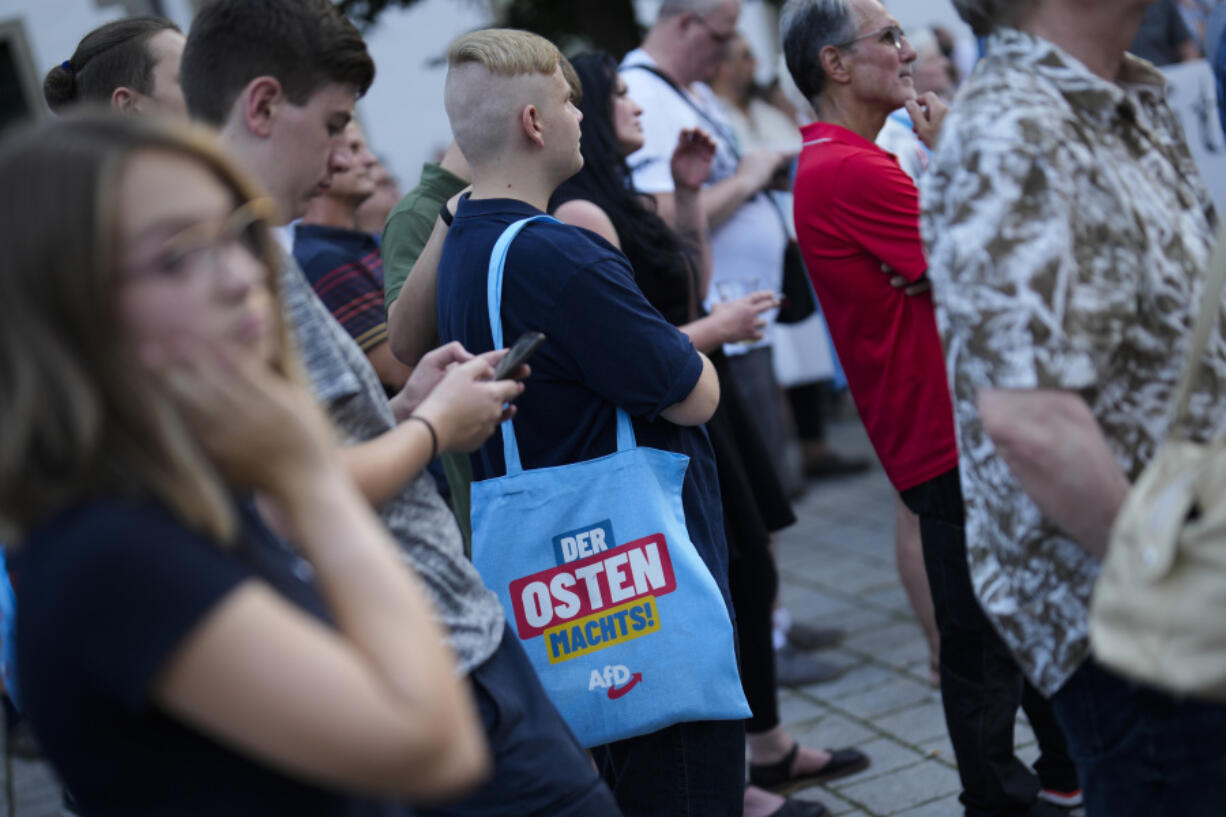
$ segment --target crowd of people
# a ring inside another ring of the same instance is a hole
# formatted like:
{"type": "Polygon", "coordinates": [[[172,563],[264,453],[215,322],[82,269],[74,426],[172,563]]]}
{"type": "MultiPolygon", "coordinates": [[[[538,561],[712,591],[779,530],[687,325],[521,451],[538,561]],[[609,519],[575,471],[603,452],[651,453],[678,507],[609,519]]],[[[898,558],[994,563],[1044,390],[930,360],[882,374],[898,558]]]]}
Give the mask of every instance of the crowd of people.
{"type": "MultiPolygon", "coordinates": [[[[899,574],[926,634],[968,817],[1052,817],[1084,804],[1088,817],[1214,816],[1226,808],[1226,707],[1146,687],[1097,662],[1089,647],[1088,604],[1116,512],[1163,436],[1218,220],[1151,64],[1128,53],[1149,3],[1131,0],[954,0],[985,52],[969,77],[959,77],[945,32],[906,33],[880,0],[787,0],[778,23],[787,75],[760,89],[736,0],[664,0],[639,49],[571,56],[532,32],[484,28],[450,44],[444,100],[453,141],[403,197],[352,114],[376,73],[359,31],[327,0],[208,0],[185,34],[167,20],[135,16],[96,28],[44,82],[52,117],[0,138],[0,508],[18,614],[5,614],[5,686],[64,785],[66,808],[85,816],[194,814],[821,817],[824,805],[788,794],[868,768],[863,750],[802,745],[780,722],[778,687],[824,682],[840,671],[812,655],[844,635],[827,621],[797,622],[780,603],[774,537],[796,521],[791,503],[808,477],[854,473],[869,467],[827,446],[825,385],[809,359],[817,346],[834,360],[896,497],[899,574]],[[663,715],[597,740],[549,675],[575,653],[600,659],[584,694],[630,702],[639,683],[663,715]],[[665,625],[689,654],[734,668],[701,684],[605,664],[600,649],[651,642],[665,625]],[[632,450],[673,476],[634,486],[629,508],[527,475],[556,473],[563,482],[632,450]],[[1029,766],[1014,755],[1013,728],[1020,707],[1035,731],[1041,755],[1029,766]],[[518,561],[542,581],[492,581],[489,564],[518,561]],[[527,518],[557,519],[553,543],[523,541],[527,518]],[[637,527],[650,506],[680,533],[637,527]],[[511,340],[536,333],[532,357],[507,356],[511,340]],[[815,314],[787,317],[808,292],[815,314]]],[[[1189,413],[1197,439],[1223,431],[1226,342],[1209,343],[1189,413]]]]}

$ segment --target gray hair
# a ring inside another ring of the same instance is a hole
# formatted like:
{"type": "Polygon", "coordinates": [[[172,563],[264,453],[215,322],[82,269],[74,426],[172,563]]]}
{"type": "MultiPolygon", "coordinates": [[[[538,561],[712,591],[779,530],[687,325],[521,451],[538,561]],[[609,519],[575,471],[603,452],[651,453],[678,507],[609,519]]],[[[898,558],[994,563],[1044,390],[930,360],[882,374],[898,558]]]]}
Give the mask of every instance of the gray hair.
{"type": "Polygon", "coordinates": [[[689,12],[702,16],[706,15],[722,4],[726,0],[662,0],[658,14],[658,19],[663,19],[689,12]]]}
{"type": "Polygon", "coordinates": [[[788,0],[780,15],[780,28],[783,52],[789,72],[801,93],[812,103],[824,89],[826,76],[822,66],[820,54],[824,47],[848,42],[856,36],[857,19],[848,0],[788,0]]]}

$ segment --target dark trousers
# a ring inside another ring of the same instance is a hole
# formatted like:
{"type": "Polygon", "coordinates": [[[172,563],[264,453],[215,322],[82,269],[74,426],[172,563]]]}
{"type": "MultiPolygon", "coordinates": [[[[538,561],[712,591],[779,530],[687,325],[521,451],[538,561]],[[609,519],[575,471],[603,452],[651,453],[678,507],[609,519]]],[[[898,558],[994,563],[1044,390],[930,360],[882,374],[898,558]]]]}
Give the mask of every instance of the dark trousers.
{"type": "Polygon", "coordinates": [[[742,816],[745,785],[745,755],[744,720],[681,723],[649,734],[593,748],[593,756],[625,817],[738,817],[742,816]]]}
{"type": "Polygon", "coordinates": [[[940,637],[939,666],[944,713],[963,788],[961,799],[967,817],[1002,817],[1025,814],[1035,801],[1041,782],[1013,753],[1014,724],[1018,707],[1024,702],[1042,754],[1036,765],[1047,788],[1076,789],[1076,778],[1062,735],[1046,701],[1029,687],[1011,654],[982,611],[972,589],[966,551],[963,504],[957,468],[901,493],[904,503],[919,517],[922,546],[940,637]]]}
{"type": "Polygon", "coordinates": [[[825,439],[824,402],[830,381],[818,381],[790,387],[785,390],[797,431],[797,435],[802,441],[813,440],[820,441],[825,439]]]}
{"type": "Polygon", "coordinates": [[[511,814],[517,817],[619,817],[619,811],[612,796],[560,714],[548,698],[517,638],[508,628],[495,654],[468,675],[494,759],[493,777],[473,794],[452,805],[419,808],[415,813],[421,817],[492,817],[511,814]]]}
{"type": "Polygon", "coordinates": [[[729,370],[745,403],[754,428],[764,444],[764,449],[778,477],[786,489],[791,489],[798,478],[787,466],[786,453],[787,440],[784,429],[784,411],[779,387],[774,374],[771,348],[767,346],[753,349],[743,354],[728,357],[729,370]]]}
{"type": "Polygon", "coordinates": [[[778,575],[773,557],[766,543],[743,544],[740,555],[730,563],[729,580],[730,593],[736,616],[742,686],[753,715],[744,722],[746,733],[757,734],[769,731],[780,723],[775,672],[772,617],[774,600],[778,591],[778,575]]]}
{"type": "Polygon", "coordinates": [[[1131,683],[1090,660],[1080,668],[1053,697],[1054,711],[1064,729],[1082,781],[1087,817],[1219,817],[1226,813],[1226,706],[1186,699],[1178,700],[1158,690],[1131,683]]]}

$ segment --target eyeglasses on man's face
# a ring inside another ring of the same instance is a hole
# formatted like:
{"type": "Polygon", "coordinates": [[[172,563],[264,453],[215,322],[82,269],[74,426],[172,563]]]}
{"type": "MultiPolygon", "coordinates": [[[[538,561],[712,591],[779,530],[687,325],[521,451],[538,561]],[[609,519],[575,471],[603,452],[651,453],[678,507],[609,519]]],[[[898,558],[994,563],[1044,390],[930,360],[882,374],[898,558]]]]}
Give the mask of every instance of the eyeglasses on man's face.
{"type": "Polygon", "coordinates": [[[699,15],[695,14],[694,19],[698,21],[706,30],[712,41],[721,46],[728,44],[736,35],[736,31],[720,32],[713,28],[709,22],[699,15]]]}
{"type": "Polygon", "coordinates": [[[879,42],[891,44],[896,49],[901,51],[906,35],[900,26],[891,25],[854,38],[844,42],[835,44],[835,48],[844,48],[860,41],[876,38],[879,42]]]}

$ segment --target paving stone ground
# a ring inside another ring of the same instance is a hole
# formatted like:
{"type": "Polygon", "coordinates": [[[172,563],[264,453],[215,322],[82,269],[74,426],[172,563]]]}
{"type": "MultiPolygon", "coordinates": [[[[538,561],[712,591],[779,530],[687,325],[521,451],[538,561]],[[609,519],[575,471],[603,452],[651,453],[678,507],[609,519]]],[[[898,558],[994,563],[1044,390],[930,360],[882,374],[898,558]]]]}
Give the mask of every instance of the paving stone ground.
{"type": "MultiPolygon", "coordinates": [[[[809,746],[832,747],[856,744],[870,755],[873,764],[863,773],[799,792],[797,798],[822,801],[835,817],[961,817],[963,811],[956,798],[960,790],[953,753],[944,723],[939,693],[928,684],[928,649],[899,582],[894,553],[894,494],[879,466],[859,476],[812,483],[796,505],[799,523],[780,536],[778,555],[782,597],[794,618],[821,626],[842,626],[849,632],[843,645],[820,652],[820,657],[848,667],[839,680],[781,692],[781,718],[790,732],[809,746]]],[[[856,420],[832,424],[831,443],[841,452],[873,457],[865,435],[856,420]]],[[[1020,715],[1014,737],[1019,758],[1028,763],[1037,758],[1037,745],[1024,717],[1020,715]]]]}
{"type": "MultiPolygon", "coordinates": [[[[796,503],[798,523],[779,538],[779,562],[782,598],[796,619],[846,628],[849,636],[841,646],[821,652],[821,657],[848,667],[836,681],[781,692],[781,717],[791,733],[808,745],[823,747],[858,745],[870,755],[873,764],[863,773],[797,793],[798,798],[821,800],[835,817],[960,817],[959,784],[937,692],[928,685],[927,649],[898,580],[893,551],[894,501],[892,491],[879,467],[856,477],[810,484],[807,494],[796,503]]],[[[59,790],[45,765],[16,759],[12,763],[15,811],[9,811],[7,791],[0,793],[0,817],[60,817],[59,790]]],[[[832,423],[830,440],[840,451],[871,457],[871,450],[857,421],[832,423]]],[[[1032,763],[1038,751],[1024,717],[1019,717],[1016,739],[1019,757],[1032,763]]]]}

